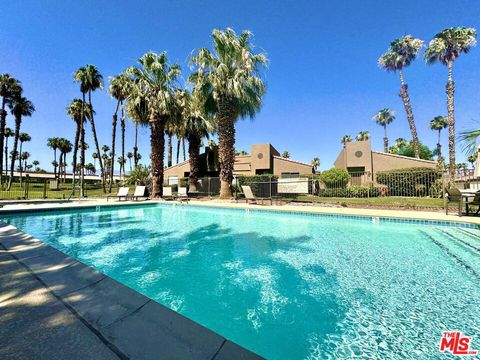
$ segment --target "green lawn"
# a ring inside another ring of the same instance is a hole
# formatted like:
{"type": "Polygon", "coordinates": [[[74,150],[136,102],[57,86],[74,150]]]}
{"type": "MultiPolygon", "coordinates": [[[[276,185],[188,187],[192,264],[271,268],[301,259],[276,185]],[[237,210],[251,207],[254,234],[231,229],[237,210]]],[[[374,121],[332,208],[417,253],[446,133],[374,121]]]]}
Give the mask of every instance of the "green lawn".
{"type": "MultiPolygon", "coordinates": [[[[25,183],[21,187],[19,183],[14,183],[9,191],[0,188],[0,200],[17,200],[25,198],[25,183]]],[[[72,188],[71,184],[61,184],[60,190],[50,190],[47,183],[46,194],[46,199],[68,199],[72,192],[72,188]]],[[[30,183],[28,186],[28,199],[41,199],[45,198],[44,184],[40,183],[30,183]]],[[[99,197],[106,196],[100,186],[96,185],[86,184],[86,193],[87,197],[99,197]]],[[[111,190],[114,195],[117,191],[116,187],[111,190]]],[[[76,190],[74,197],[78,197],[78,190],[76,190]]]]}

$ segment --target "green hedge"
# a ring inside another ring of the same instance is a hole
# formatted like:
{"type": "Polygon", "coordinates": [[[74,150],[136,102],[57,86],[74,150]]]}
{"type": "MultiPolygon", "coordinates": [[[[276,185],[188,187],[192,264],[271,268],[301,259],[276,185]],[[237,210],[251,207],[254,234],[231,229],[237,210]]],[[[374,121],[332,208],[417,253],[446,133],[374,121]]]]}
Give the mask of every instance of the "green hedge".
{"type": "Polygon", "coordinates": [[[346,188],[348,183],[350,179],[350,176],[347,170],[339,168],[332,168],[321,173],[319,177],[320,181],[324,184],[327,189],[332,188],[346,188]]]}
{"type": "Polygon", "coordinates": [[[268,197],[277,193],[277,184],[278,176],[269,174],[264,174],[260,175],[238,175],[236,183],[234,180],[233,185],[238,184],[237,192],[242,192],[241,187],[243,185],[250,186],[254,195],[260,197],[268,197]]]}
{"type": "Polygon", "coordinates": [[[388,195],[393,196],[428,196],[431,192],[431,188],[437,180],[441,178],[441,174],[439,174],[438,170],[429,168],[407,168],[403,169],[400,169],[378,172],[376,179],[377,183],[385,185],[388,187],[388,195]]]}
{"type": "Polygon", "coordinates": [[[349,186],[345,188],[330,188],[322,189],[318,192],[320,197],[335,197],[356,198],[360,198],[377,197],[380,195],[380,191],[378,187],[360,186],[349,186]]]}

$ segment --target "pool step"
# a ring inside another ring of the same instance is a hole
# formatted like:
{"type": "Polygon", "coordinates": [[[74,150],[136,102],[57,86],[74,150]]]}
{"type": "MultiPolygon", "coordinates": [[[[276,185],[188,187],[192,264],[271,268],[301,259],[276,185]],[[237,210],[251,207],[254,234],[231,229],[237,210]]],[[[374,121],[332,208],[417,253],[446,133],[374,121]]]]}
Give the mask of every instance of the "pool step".
{"type": "Polygon", "coordinates": [[[475,237],[471,234],[461,231],[461,229],[450,229],[446,228],[441,230],[441,232],[453,240],[457,241],[466,246],[467,246],[476,251],[480,254],[480,240],[479,238],[475,236],[475,237]]]}
{"type": "Polygon", "coordinates": [[[424,233],[437,245],[460,264],[473,273],[476,277],[480,279],[480,252],[469,244],[468,244],[451,233],[446,233],[438,229],[431,231],[425,231],[424,233]]]}

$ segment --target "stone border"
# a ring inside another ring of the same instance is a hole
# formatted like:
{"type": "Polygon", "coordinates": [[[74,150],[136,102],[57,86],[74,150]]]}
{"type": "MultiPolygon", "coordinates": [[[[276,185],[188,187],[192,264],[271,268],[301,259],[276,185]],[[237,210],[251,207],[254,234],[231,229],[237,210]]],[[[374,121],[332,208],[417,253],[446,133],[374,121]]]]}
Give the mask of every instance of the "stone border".
{"type": "Polygon", "coordinates": [[[263,359],[260,356],[226,339],[220,335],[122,284],[10,225],[0,222],[0,245],[34,276],[108,347],[121,359],[135,358],[140,359],[177,358],[182,359],[263,359]]]}

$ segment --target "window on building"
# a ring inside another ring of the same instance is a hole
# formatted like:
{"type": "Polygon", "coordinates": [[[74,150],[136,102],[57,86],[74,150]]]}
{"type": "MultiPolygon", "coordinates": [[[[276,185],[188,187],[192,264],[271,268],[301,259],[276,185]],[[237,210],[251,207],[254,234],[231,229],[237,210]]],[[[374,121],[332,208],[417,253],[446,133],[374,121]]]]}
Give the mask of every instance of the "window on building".
{"type": "Polygon", "coordinates": [[[298,178],[300,174],[299,172],[282,172],[280,177],[283,178],[298,178]]]}

